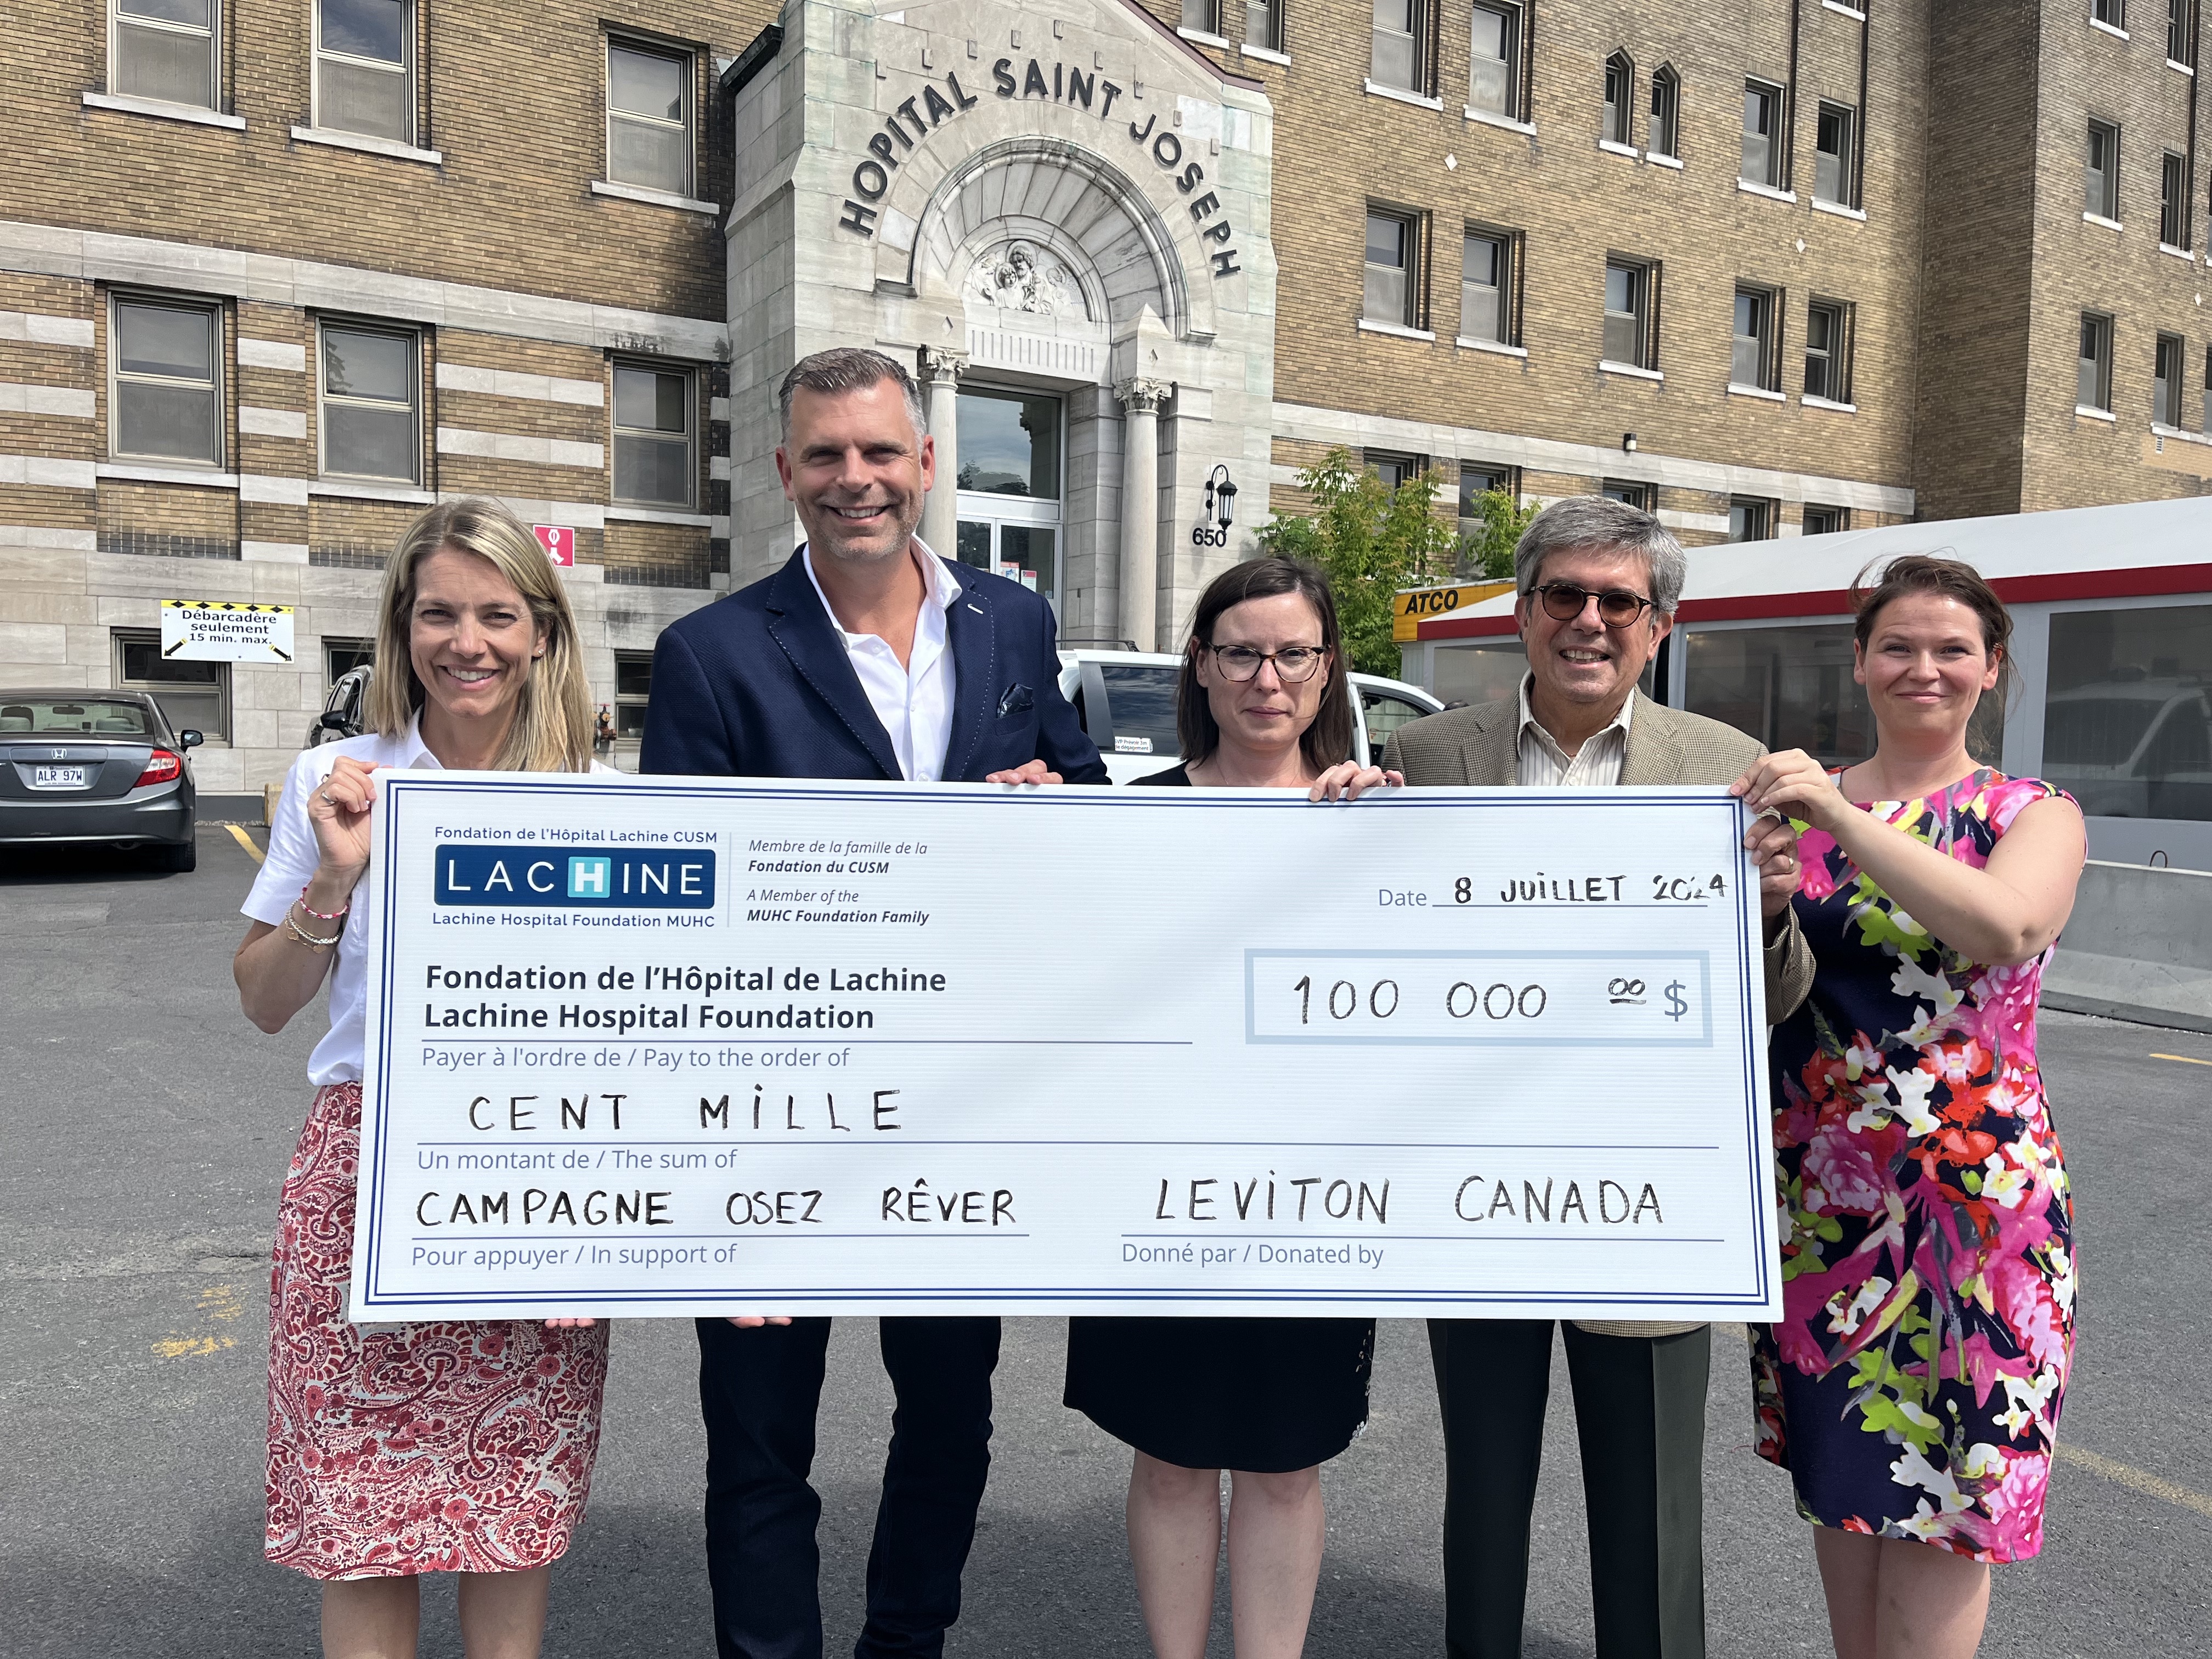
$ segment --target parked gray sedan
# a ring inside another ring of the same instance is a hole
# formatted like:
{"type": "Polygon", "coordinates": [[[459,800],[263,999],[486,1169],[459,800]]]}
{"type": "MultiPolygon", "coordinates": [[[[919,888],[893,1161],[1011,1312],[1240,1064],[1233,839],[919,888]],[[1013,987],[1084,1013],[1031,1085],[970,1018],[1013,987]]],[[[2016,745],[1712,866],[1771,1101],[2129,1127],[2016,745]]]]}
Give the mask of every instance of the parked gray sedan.
{"type": "Polygon", "coordinates": [[[153,848],[170,871],[194,868],[196,792],[185,752],[204,740],[198,730],[174,731],[155,698],[148,693],[117,690],[0,689],[0,847],[38,842],[88,842],[153,848]]]}

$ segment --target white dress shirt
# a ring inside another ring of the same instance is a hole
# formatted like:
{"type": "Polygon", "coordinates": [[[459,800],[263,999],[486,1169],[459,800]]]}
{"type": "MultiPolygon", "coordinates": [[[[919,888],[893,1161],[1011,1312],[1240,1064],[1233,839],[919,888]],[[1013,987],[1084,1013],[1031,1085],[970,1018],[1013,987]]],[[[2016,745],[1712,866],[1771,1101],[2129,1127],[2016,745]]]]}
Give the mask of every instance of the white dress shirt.
{"type": "Polygon", "coordinates": [[[1637,694],[1633,687],[1613,720],[1586,740],[1572,758],[1533,716],[1528,698],[1533,672],[1523,677],[1519,693],[1519,723],[1516,733],[1516,781],[1521,787],[1601,787],[1620,785],[1628,732],[1637,694]]]}
{"type": "Polygon", "coordinates": [[[954,664],[948,646],[947,613],[962,591],[939,558],[916,536],[911,551],[926,586],[907,663],[902,667],[889,643],[876,635],[848,632],[842,625],[816,579],[810,547],[804,550],[805,572],[873,709],[889,738],[903,777],[910,781],[940,781],[951,734],[955,686],[954,664]]]}

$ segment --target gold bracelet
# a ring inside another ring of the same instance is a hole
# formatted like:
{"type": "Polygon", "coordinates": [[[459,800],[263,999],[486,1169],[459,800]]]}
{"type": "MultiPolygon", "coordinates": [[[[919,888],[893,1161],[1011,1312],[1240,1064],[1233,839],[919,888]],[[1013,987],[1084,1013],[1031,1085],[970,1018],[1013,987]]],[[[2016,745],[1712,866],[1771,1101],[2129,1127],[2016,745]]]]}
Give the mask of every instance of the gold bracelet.
{"type": "Polygon", "coordinates": [[[342,933],[327,938],[319,938],[305,932],[289,908],[284,918],[286,926],[292,934],[307,945],[319,951],[333,946],[341,941],[342,933]]]}

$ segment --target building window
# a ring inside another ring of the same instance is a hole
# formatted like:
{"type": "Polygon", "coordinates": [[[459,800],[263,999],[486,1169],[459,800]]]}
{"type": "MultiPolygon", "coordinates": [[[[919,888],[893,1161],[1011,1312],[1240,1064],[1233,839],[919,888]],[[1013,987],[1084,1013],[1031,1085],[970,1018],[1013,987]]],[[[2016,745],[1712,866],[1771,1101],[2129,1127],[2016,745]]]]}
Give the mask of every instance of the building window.
{"type": "Polygon", "coordinates": [[[1767,500],[1736,497],[1730,500],[1728,539],[1731,542],[1747,542],[1768,539],[1771,533],[1774,503],[1767,500]]]}
{"type": "Polygon", "coordinates": [[[1419,0],[1373,0],[1371,76],[1377,83],[1407,90],[1419,91],[1420,64],[1420,24],[1425,8],[1419,0]]]}
{"type": "Polygon", "coordinates": [[[1376,472],[1386,489],[1393,492],[1425,471],[1425,462],[1422,457],[1370,449],[1363,452],[1363,463],[1365,467],[1376,472]]]}
{"type": "Polygon", "coordinates": [[[1632,118],[1634,94],[1634,73],[1632,62],[1625,52],[1616,52],[1605,64],[1604,70],[1601,137],[1610,142],[1627,146],[1632,141],[1632,118]]]}
{"type": "Polygon", "coordinates": [[[1673,159],[1679,158],[1680,79],[1671,66],[1663,65],[1655,71],[1651,82],[1650,120],[1646,136],[1646,146],[1649,155],[1673,159]]]}
{"type": "Polygon", "coordinates": [[[1819,106],[1816,125],[1816,154],[1814,193],[1816,200],[1848,207],[1855,206],[1853,177],[1855,112],[1849,107],[1824,102],[1819,106]]]}
{"type": "Polygon", "coordinates": [[[412,6],[409,0],[318,0],[315,8],[316,83],[314,119],[317,127],[368,134],[411,144],[414,135],[412,6]]]}
{"type": "Polygon", "coordinates": [[[1747,182],[1773,188],[1778,185],[1781,149],[1779,140],[1782,89],[1765,82],[1747,81],[1744,100],[1741,179],[1747,182]]]}
{"type": "Polygon", "coordinates": [[[1840,301],[1814,300],[1808,307],[1803,396],[1839,404],[1851,403],[1850,368],[1850,307],[1840,301]]]}
{"type": "Polygon", "coordinates": [[[616,695],[614,714],[617,738],[634,741],[642,738],[652,685],[653,657],[651,652],[615,652],[616,695]]]}
{"type": "Polygon", "coordinates": [[[326,690],[346,673],[356,668],[373,665],[374,656],[374,641],[363,638],[344,638],[325,635],[322,641],[326,690]]]}
{"type": "Polygon", "coordinates": [[[2091,0],[2091,16],[2097,21],[2104,23],[2116,29],[2124,28],[2124,0],[2091,0]]]}
{"type": "Polygon", "coordinates": [[[110,89],[117,94],[213,109],[216,106],[219,34],[217,0],[113,0],[111,18],[112,57],[110,89]]]}
{"type": "Polygon", "coordinates": [[[1216,0],[1182,0],[1181,22],[1183,28],[1192,32],[1217,36],[1219,32],[1219,19],[1216,0]]]}
{"type": "Polygon", "coordinates": [[[1278,0],[1245,0],[1245,41],[1247,45],[1273,51],[1282,51],[1282,10],[1278,0]]]}
{"type": "Polygon", "coordinates": [[[2205,351],[2200,428],[2209,436],[2212,436],[2212,346],[2208,346],[2205,351]]]}
{"type": "Polygon", "coordinates": [[[2194,63],[2193,48],[2191,28],[2191,0],[2169,0],[2166,55],[2169,61],[2185,66],[2192,66],[2194,63]]]}
{"type": "Polygon", "coordinates": [[[692,459],[692,434],[695,400],[690,372],[617,362],[614,368],[614,497],[617,501],[680,510],[691,507],[696,469],[692,459]]]}
{"type": "Polygon", "coordinates": [[[1515,343],[1514,290],[1514,237],[1509,233],[1487,229],[1468,229],[1464,237],[1461,325],[1461,337],[1510,344],[1515,343]]]}
{"type": "Polygon", "coordinates": [[[686,196],[690,191],[690,58],[686,54],[652,49],[632,43],[611,40],[608,46],[608,176],[611,180],[686,196]]]}
{"type": "Polygon", "coordinates": [[[1803,508],[1802,533],[1808,536],[1838,533],[1850,528],[1850,511],[1844,507],[1808,504],[1803,508]]]}
{"type": "Polygon", "coordinates": [[[1476,533],[1485,526],[1479,498],[1486,494],[1502,494],[1517,507],[1519,501],[1518,475],[1513,468],[1463,462],[1459,473],[1457,512],[1462,534],[1476,533]]]}
{"type": "Polygon", "coordinates": [[[1739,285],[1735,295],[1730,386],[1774,391],[1778,381],[1776,319],[1778,308],[1776,291],[1767,289],[1739,285]]]}
{"type": "Polygon", "coordinates": [[[112,635],[113,683],[118,688],[152,692],[173,730],[198,729],[210,740],[229,740],[230,664],[220,662],[178,660],[163,657],[159,631],[117,629],[112,635]]]}
{"type": "Polygon", "coordinates": [[[2180,337],[2162,333],[2155,338],[2152,417],[2154,422],[2178,428],[2181,426],[2182,388],[2185,359],[2185,343],[2180,337]]]}
{"type": "Polygon", "coordinates": [[[1363,319],[1391,326],[1411,328],[1416,326],[1418,222],[1411,216],[1370,209],[1367,214],[1363,319]]]}
{"type": "Polygon", "coordinates": [[[1602,354],[1607,362],[1634,368],[1656,368],[1656,333],[1650,325],[1656,267],[1643,263],[1613,258],[1607,263],[1605,279],[1605,307],[1602,354]]]}
{"type": "Polygon", "coordinates": [[[2119,156],[2119,129],[2111,124],[2093,120],[2087,124],[2086,158],[2084,212],[2109,220],[2118,219],[2118,171],[2119,156]]]}
{"type": "Polygon", "coordinates": [[[1656,508],[1656,487],[1648,483],[1607,479],[1602,481],[1599,493],[1602,497],[1650,513],[1656,508]]]}
{"type": "Polygon", "coordinates": [[[2185,158],[2168,151],[2162,157],[2160,241],[2167,246],[2186,248],[2189,234],[2184,222],[2187,203],[2185,158]]]}
{"type": "Polygon", "coordinates": [[[319,422],[322,471],[325,474],[414,483],[420,479],[419,341],[413,331],[327,323],[321,327],[319,422]]]}
{"type": "Polygon", "coordinates": [[[117,296],[111,311],[111,453],[220,465],[222,458],[222,319],[218,307],[117,296]]]}
{"type": "Polygon", "coordinates": [[[1476,4],[1472,10],[1470,106],[1510,118],[1519,117],[1521,14],[1517,6],[1476,4]]]}
{"type": "Polygon", "coordinates": [[[2112,319],[2108,316],[2086,312],[2081,314],[2079,358],[2077,368],[2077,407],[2109,413],[2111,407],[2111,385],[2112,319]]]}

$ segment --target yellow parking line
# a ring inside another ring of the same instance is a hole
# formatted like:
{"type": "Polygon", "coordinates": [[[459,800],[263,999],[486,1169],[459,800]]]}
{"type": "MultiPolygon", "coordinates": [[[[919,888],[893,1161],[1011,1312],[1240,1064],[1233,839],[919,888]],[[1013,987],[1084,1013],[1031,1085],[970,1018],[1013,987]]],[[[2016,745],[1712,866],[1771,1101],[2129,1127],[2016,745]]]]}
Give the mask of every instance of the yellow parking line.
{"type": "Polygon", "coordinates": [[[2060,1456],[2107,1480],[2212,1518],[2212,1498],[2152,1474],[2062,1440],[2057,1448],[2060,1456]]]}
{"type": "Polygon", "coordinates": [[[234,823],[225,826],[231,835],[257,865],[264,862],[264,855],[243,827],[234,823]]]}

